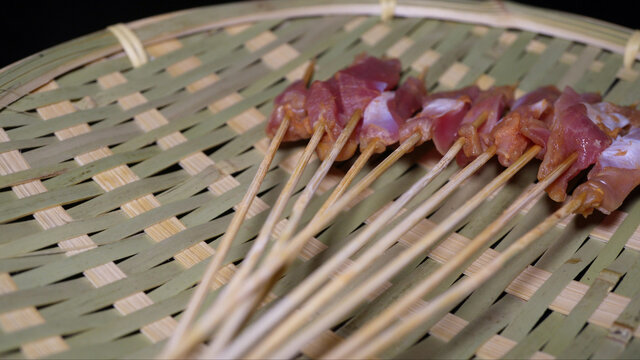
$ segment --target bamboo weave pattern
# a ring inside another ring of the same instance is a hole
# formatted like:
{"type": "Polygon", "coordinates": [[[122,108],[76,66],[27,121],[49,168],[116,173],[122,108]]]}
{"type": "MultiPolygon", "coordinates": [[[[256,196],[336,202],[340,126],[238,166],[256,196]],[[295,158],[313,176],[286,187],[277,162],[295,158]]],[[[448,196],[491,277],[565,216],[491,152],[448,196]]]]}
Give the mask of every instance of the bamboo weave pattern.
{"type": "MultiPolygon", "coordinates": [[[[545,84],[570,85],[581,91],[601,91],[609,101],[627,105],[640,100],[639,63],[625,69],[622,55],[594,46],[532,32],[429,19],[396,18],[382,24],[378,16],[333,16],[284,19],[269,19],[163,39],[145,47],[150,62],[135,68],[121,52],[68,71],[7,105],[0,112],[0,353],[6,358],[148,358],[157,354],[174,327],[220,238],[248,186],[268,144],[263,131],[274,98],[290,82],[301,76],[310,58],[317,58],[316,78],[324,79],[362,53],[400,57],[407,77],[429,67],[426,82],[432,92],[475,84],[481,87],[517,83],[519,94],[545,84]]],[[[608,216],[569,219],[544,236],[528,254],[518,259],[433,327],[418,329],[386,354],[403,358],[425,357],[540,358],[634,357],[640,355],[640,231],[640,200],[634,192],[621,209],[608,216]]],[[[351,208],[308,244],[293,267],[275,287],[268,300],[279,298],[307,275],[432,166],[438,158],[432,146],[427,144],[392,166],[351,208]]],[[[537,164],[530,165],[466,220],[463,227],[385,286],[342,325],[318,339],[303,351],[309,357],[317,357],[455,254],[535,179],[537,164]]],[[[300,144],[281,147],[218,278],[216,288],[227,282],[251,245],[302,149],[300,144]]],[[[388,251],[382,261],[391,258],[449,214],[497,174],[500,167],[493,161],[388,251]]],[[[551,211],[554,206],[544,197],[524,210],[501,234],[501,240],[464,271],[470,276],[551,211]]],[[[308,221],[348,168],[349,163],[333,166],[303,220],[308,221]]],[[[408,211],[439,188],[456,169],[452,165],[407,206],[408,211]]],[[[314,157],[297,189],[302,188],[320,162],[314,157]]],[[[441,284],[441,292],[458,279],[441,284]]],[[[210,303],[218,292],[214,289],[206,300],[210,303]]]]}

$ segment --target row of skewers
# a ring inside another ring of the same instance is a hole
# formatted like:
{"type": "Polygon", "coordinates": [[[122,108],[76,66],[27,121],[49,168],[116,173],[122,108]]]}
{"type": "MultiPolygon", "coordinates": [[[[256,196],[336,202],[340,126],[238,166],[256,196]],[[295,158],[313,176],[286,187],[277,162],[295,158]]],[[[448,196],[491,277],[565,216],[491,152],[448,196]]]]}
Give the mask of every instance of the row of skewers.
{"type": "Polygon", "coordinates": [[[410,77],[400,84],[401,64],[397,59],[383,59],[364,55],[326,81],[311,81],[314,63],[309,66],[304,78],[291,84],[275,100],[266,133],[272,138],[270,147],[202,279],[162,357],[177,358],[192,354],[197,345],[210,338],[208,345],[198,350],[200,356],[211,358],[292,358],[324,331],[335,326],[369,296],[421,254],[432,248],[472,211],[534,158],[542,159],[536,184],[526,191],[463,250],[344,341],[324,354],[325,358],[368,357],[377,355],[419,326],[428,327],[473,291],[546,231],[572,213],[590,214],[595,208],[607,214],[616,209],[640,182],[640,110],[603,101],[598,93],[579,94],[569,87],[561,91],[553,86],[542,87],[515,99],[513,85],[480,90],[476,85],[453,91],[428,94],[422,78],[410,77]],[[443,156],[437,164],[293,290],[249,323],[281,275],[285,273],[309,239],[325,228],[394,162],[428,140],[443,156]],[[235,275],[198,320],[194,320],[236,235],[281,142],[305,140],[309,141],[251,248],[235,275]],[[501,253],[494,261],[474,275],[460,280],[408,317],[403,317],[412,305],[434,292],[441,281],[464,270],[478,254],[492,244],[495,235],[520,210],[546,190],[552,200],[564,202],[569,182],[584,170],[592,166],[585,183],[579,185],[561,208],[501,253]],[[495,155],[506,169],[450,216],[362,282],[358,277],[404,234],[433,211],[454,190],[495,155]],[[361,153],[312,220],[296,233],[302,214],[333,163],[353,157],[359,147],[361,153]],[[446,184],[374,242],[375,236],[455,158],[461,168],[446,184]],[[315,150],[322,163],[296,200],[291,214],[273,245],[268,246],[275,229],[301,175],[315,150]],[[373,154],[383,152],[389,147],[396,148],[368,174],[348,188],[373,154]],[[343,265],[367,245],[346,270],[343,265]],[[338,294],[341,301],[332,304],[338,294]]]}

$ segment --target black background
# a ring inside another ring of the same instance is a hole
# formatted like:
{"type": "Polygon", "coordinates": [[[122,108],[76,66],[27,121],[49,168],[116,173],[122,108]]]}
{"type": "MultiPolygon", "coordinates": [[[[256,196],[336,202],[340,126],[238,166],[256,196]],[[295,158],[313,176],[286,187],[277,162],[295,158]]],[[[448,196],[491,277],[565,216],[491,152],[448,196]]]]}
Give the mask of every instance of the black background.
{"type": "MultiPolygon", "coordinates": [[[[63,42],[104,28],[115,23],[126,22],[173,11],[229,1],[162,1],[136,0],[122,1],[118,0],[50,1],[42,2],[23,0],[4,0],[0,9],[0,29],[1,33],[0,68],[39,51],[63,42]]],[[[637,7],[633,2],[599,0],[595,1],[542,1],[520,0],[518,2],[585,15],[633,28],[640,28],[637,7]]]]}

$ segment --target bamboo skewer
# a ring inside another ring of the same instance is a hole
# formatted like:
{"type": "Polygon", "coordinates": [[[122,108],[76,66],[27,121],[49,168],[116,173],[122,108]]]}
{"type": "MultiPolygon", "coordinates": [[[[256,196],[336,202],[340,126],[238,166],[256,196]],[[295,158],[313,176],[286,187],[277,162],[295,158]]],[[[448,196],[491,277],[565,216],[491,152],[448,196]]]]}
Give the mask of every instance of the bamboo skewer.
{"type": "MultiPolygon", "coordinates": [[[[284,229],[272,249],[267,258],[268,259],[282,247],[288,241],[295,230],[306,208],[337,157],[346,143],[360,120],[362,112],[358,110],[352,116],[333,146],[327,158],[325,158],[316,172],[294,204],[291,215],[284,229]]],[[[246,316],[253,308],[252,304],[259,302],[259,300],[254,300],[248,301],[245,299],[239,311],[239,315],[234,315],[231,321],[227,321],[215,338],[212,349],[217,349],[224,345],[235,333],[237,328],[246,316]]],[[[220,300],[235,303],[238,298],[236,295],[238,286],[230,288],[220,300]]],[[[275,221],[265,234],[264,240],[265,245],[271,233],[272,228],[275,226],[275,221]]],[[[235,283],[241,285],[248,271],[244,271],[241,277],[235,283]]],[[[221,307],[215,305],[210,308],[215,311],[221,307]]],[[[257,256],[252,264],[251,269],[257,260],[257,256]]],[[[323,129],[323,134],[325,126],[322,125],[323,129]]],[[[217,312],[224,314],[222,311],[217,312]]]]}
{"type": "Polygon", "coordinates": [[[355,353],[354,358],[367,358],[379,353],[419,325],[432,321],[453,307],[472,292],[488,280],[512,259],[527,248],[541,236],[580,207],[584,199],[585,193],[578,197],[570,200],[558,210],[511,245],[488,265],[480,269],[477,273],[458,282],[427,304],[424,308],[399,322],[393,327],[386,330],[355,353]]]}
{"type": "Polygon", "coordinates": [[[353,164],[342,178],[331,194],[316,213],[316,217],[325,212],[328,207],[334,204],[337,199],[343,194],[354,179],[366,164],[373,154],[378,143],[376,140],[367,146],[361,153],[353,164]]]}
{"type": "Polygon", "coordinates": [[[330,358],[352,358],[364,344],[370,342],[372,337],[379,333],[389,326],[394,320],[398,318],[417,301],[427,296],[443,281],[454,274],[458,274],[467,267],[479,252],[489,246],[495,234],[513,218],[524,206],[532,201],[575,162],[578,155],[574,153],[564,161],[551,173],[533,187],[526,191],[495,220],[479,234],[459,253],[445,263],[413,289],[375,318],[359,329],[346,340],[328,353],[323,357],[330,358]]]}
{"type": "MultiPolygon", "coordinates": [[[[228,251],[233,240],[237,234],[248,211],[259,190],[274,157],[290,124],[290,118],[286,113],[275,135],[270,144],[254,178],[238,207],[219,245],[213,258],[207,268],[200,283],[190,301],[175,331],[165,346],[161,357],[171,357],[171,353],[175,351],[199,309],[228,251]]],[[[285,188],[289,190],[289,197],[321,138],[326,127],[322,125],[317,128],[304,151],[285,188]]],[[[310,83],[315,67],[315,60],[311,60],[305,71],[302,79],[306,85],[310,83]]],[[[283,201],[286,204],[288,197],[283,201]]]]}
{"type": "MultiPolygon", "coordinates": [[[[249,254],[245,260],[248,264],[254,262],[259,258],[258,247],[265,247],[273,228],[277,222],[293,191],[325,131],[325,126],[320,123],[316,128],[311,138],[297,162],[296,166],[270,213],[261,230],[262,237],[254,242],[255,249],[254,254],[249,254]]],[[[171,348],[167,348],[160,357],[162,358],[175,359],[184,356],[200,341],[206,337],[206,333],[197,333],[200,328],[196,325],[188,332],[184,333],[180,340],[171,348]]],[[[206,276],[211,272],[207,271],[200,284],[209,282],[201,296],[197,291],[201,288],[199,286],[185,311],[185,317],[192,306],[198,306],[190,312],[194,314],[201,305],[213,279],[213,274],[210,281],[206,276]],[[199,301],[197,305],[192,305],[193,298],[199,296],[199,301]]],[[[220,312],[210,318],[211,330],[215,328],[224,315],[224,313],[220,312]]],[[[222,295],[216,302],[216,304],[224,298],[222,295]]],[[[248,265],[245,271],[250,270],[248,265]]],[[[193,321],[193,314],[190,321],[193,321]]]]}
{"type": "MultiPolygon", "coordinates": [[[[226,322],[219,335],[214,335],[213,345],[209,347],[204,356],[208,358],[212,358],[216,356],[215,354],[220,351],[222,347],[234,334],[232,329],[237,329],[244,322],[246,315],[252,311],[258,304],[260,300],[259,295],[250,300],[246,300],[240,304],[241,308],[236,311],[226,322]]],[[[366,164],[373,154],[378,142],[373,142],[362,152],[354,163],[343,177],[329,197],[323,204],[321,208],[317,211],[315,217],[322,213],[331,205],[335,202],[338,197],[344,193],[353,180],[366,164]]],[[[234,276],[234,280],[238,278],[237,284],[247,278],[239,273],[234,276]]],[[[250,259],[253,254],[250,251],[245,260],[250,259]]],[[[233,292],[236,288],[231,289],[231,283],[228,290],[233,292]]],[[[270,229],[266,237],[268,238],[271,231],[270,229]]],[[[260,254],[264,249],[263,245],[260,254]]],[[[263,296],[267,294],[263,291],[263,296]]],[[[257,240],[260,238],[260,234],[257,240]]]]}
{"type": "MultiPolygon", "coordinates": [[[[254,357],[262,357],[266,356],[276,349],[279,344],[288,337],[303,324],[336,294],[340,291],[351,281],[369,266],[391,246],[397,241],[400,236],[408,231],[433,210],[463,182],[485,164],[495,153],[495,147],[491,147],[453,177],[449,182],[412,212],[357,259],[351,266],[323,288],[320,292],[316,292],[313,298],[288,319],[285,324],[270,334],[249,356],[254,357]]],[[[371,289],[359,299],[364,299],[370,292],[380,287],[381,283],[371,289]]],[[[304,337],[309,336],[309,332],[303,331],[304,337]]],[[[353,297],[351,301],[357,300],[353,307],[360,301],[353,297]]]]}
{"type": "MultiPolygon", "coordinates": [[[[269,347],[258,347],[261,351],[258,357],[268,354],[277,358],[288,358],[296,354],[298,350],[320,333],[334,324],[356,307],[361,301],[396,274],[418,255],[425,252],[434,245],[496,190],[503,185],[513,176],[539,152],[540,148],[532,147],[514,163],[488,184],[477,194],[469,200],[446,219],[435,227],[427,234],[397,256],[389,263],[378,271],[364,283],[352,292],[337,305],[323,313],[317,320],[299,333],[284,346],[278,350],[275,343],[269,347]]],[[[480,156],[490,153],[495,153],[495,146],[493,146],[480,156]]],[[[397,238],[402,234],[393,234],[397,238]]]]}
{"type": "MultiPolygon", "coordinates": [[[[234,300],[238,298],[234,292],[225,291],[225,296],[220,296],[220,302],[216,301],[216,305],[211,307],[192,328],[175,348],[171,353],[167,352],[164,357],[173,358],[178,358],[185,355],[198,343],[204,340],[208,335],[212,331],[216,328],[219,323],[228,313],[229,308],[237,305],[234,300]]],[[[296,203],[298,208],[304,210],[302,201],[305,201],[304,194],[315,190],[328,171],[333,162],[350,136],[358,121],[361,113],[358,110],[352,117],[334,145],[329,155],[317,170],[313,178],[307,186],[303,194],[296,203]]],[[[301,168],[293,171],[300,175],[310,156],[315,149],[325,131],[326,127],[323,122],[317,125],[311,140],[308,144],[302,157],[298,164],[301,168]]],[[[260,246],[264,248],[271,232],[264,231],[260,246]]],[[[277,221],[277,217],[273,216],[270,223],[267,227],[272,229],[275,225],[277,221]]],[[[286,203],[288,197],[282,201],[282,209],[286,203]]],[[[296,206],[294,204],[294,214],[296,210],[296,206]]],[[[237,284],[242,283],[236,280],[237,284]]],[[[306,197],[310,199],[311,195],[306,197]]]]}
{"type": "Polygon", "coordinates": [[[317,59],[313,58],[309,60],[309,63],[306,68],[302,78],[303,83],[307,85],[307,88],[310,84],[315,71],[316,61],[316,60],[317,59]]]}
{"type": "Polygon", "coordinates": [[[169,340],[163,352],[170,353],[178,345],[194,318],[197,311],[201,305],[205,295],[230,247],[231,243],[237,234],[244,219],[252,203],[256,196],[277,151],[288,128],[290,120],[288,116],[285,116],[282,121],[274,137],[271,142],[254,178],[249,186],[247,192],[240,203],[222,240],[202,280],[201,284],[205,284],[198,287],[187,308],[173,335],[169,340]]]}
{"type": "MultiPolygon", "coordinates": [[[[392,153],[379,164],[342,197],[326,210],[321,216],[317,217],[298,233],[290,242],[290,246],[278,252],[273,252],[279,257],[270,263],[265,261],[265,266],[259,275],[258,273],[252,284],[247,285],[244,292],[249,293],[254,290],[257,286],[267,281],[281,266],[294,259],[298,252],[304,245],[309,238],[319,231],[338,215],[352,201],[390,166],[394,163],[406,153],[410,151],[420,138],[420,134],[415,134],[406,140],[392,153]]],[[[473,126],[477,127],[483,123],[486,119],[486,114],[482,114],[474,121],[473,126]]]]}
{"type": "Polygon", "coordinates": [[[269,261],[265,261],[265,266],[245,288],[243,295],[251,293],[260,285],[267,281],[283,266],[294,260],[301,248],[306,244],[307,240],[329,223],[332,220],[345,208],[365,189],[392,165],[412,148],[419,139],[419,135],[417,133],[406,141],[379,164],[375,168],[356,184],[331,206],[326,210],[324,214],[308,224],[298,234],[292,238],[287,247],[282,248],[282,250],[277,252],[273,252],[274,258],[269,261]]]}
{"type": "MultiPolygon", "coordinates": [[[[255,334],[248,333],[247,337],[252,337],[252,340],[235,341],[235,351],[247,351],[246,347],[255,341],[259,336],[265,332],[283,317],[287,315],[296,304],[304,300],[313,290],[319,286],[350,256],[366,243],[373,234],[378,231],[412,198],[450,163],[463,146],[465,140],[461,138],[455,142],[447,153],[435,167],[432,172],[428,173],[400,198],[391,209],[387,209],[384,216],[379,217],[377,224],[370,224],[365,232],[350,242],[350,246],[343,251],[343,256],[322,267],[306,282],[308,286],[301,289],[294,302],[289,299],[285,302],[280,302],[285,305],[280,307],[275,312],[275,316],[265,317],[266,321],[262,329],[255,329],[255,334]],[[237,349],[244,346],[243,350],[237,349]]],[[[398,149],[379,165],[380,167],[387,163],[391,164],[413,146],[419,138],[417,133],[404,142],[398,149]]],[[[368,181],[366,176],[346,197],[342,201],[340,206],[345,205],[376,178],[371,176],[368,181]]],[[[454,177],[446,188],[443,194],[447,194],[447,189],[452,189],[466,178],[476,170],[472,170],[458,177],[454,177]]],[[[487,114],[483,112],[472,124],[475,128],[479,127],[486,120],[487,114]]],[[[321,217],[325,214],[319,213],[310,224],[317,224],[322,223],[321,217]]],[[[216,356],[218,348],[208,351],[209,356],[216,356]]],[[[222,357],[236,357],[240,355],[224,353],[222,357]]],[[[494,154],[492,154],[474,168],[477,169],[494,154]]],[[[435,207],[440,200],[436,200],[435,207]]],[[[303,242],[305,238],[299,236],[303,242]]],[[[387,168],[383,166],[382,171],[387,168]]],[[[340,211],[340,207],[335,211],[340,211]]],[[[332,217],[326,221],[330,221],[332,217]]],[[[275,254],[280,254],[274,251],[275,254]]]]}
{"type": "MultiPolygon", "coordinates": [[[[287,261],[292,261],[307,240],[331,221],[353,200],[395,162],[411,149],[419,139],[419,135],[417,134],[407,140],[360,181],[332,206],[328,208],[322,219],[310,223],[297,235],[291,240],[290,245],[278,254],[278,258],[264,266],[259,272],[255,272],[255,277],[248,279],[247,284],[237,297],[242,299],[249,296],[261,286],[272,278],[287,261]]],[[[185,354],[194,346],[205,338],[207,334],[211,332],[219,320],[209,311],[203,315],[199,322],[195,325],[179,345],[179,349],[171,354],[178,357],[185,354]]],[[[220,313],[227,313],[238,303],[224,302],[220,308],[220,313]]]]}
{"type": "Polygon", "coordinates": [[[396,201],[371,223],[357,236],[348,243],[344,249],[337,253],[309,276],[284,299],[279,302],[254,324],[249,328],[220,355],[221,358],[236,358],[242,356],[248,349],[252,345],[303,301],[316,289],[323,284],[340,265],[361,248],[416,195],[430,183],[439,174],[446,168],[455,157],[463,145],[465,139],[458,139],[438,163],[401,196],[396,201]]]}
{"type": "Polygon", "coordinates": [[[321,182],[328,172],[359,121],[360,121],[363,111],[357,110],[351,117],[349,121],[341,133],[326,159],[322,163],[299,197],[294,204],[291,215],[286,225],[273,248],[271,250],[269,256],[274,256],[271,254],[276,254],[286,244],[293,234],[305,210],[315,193],[321,182]]]}

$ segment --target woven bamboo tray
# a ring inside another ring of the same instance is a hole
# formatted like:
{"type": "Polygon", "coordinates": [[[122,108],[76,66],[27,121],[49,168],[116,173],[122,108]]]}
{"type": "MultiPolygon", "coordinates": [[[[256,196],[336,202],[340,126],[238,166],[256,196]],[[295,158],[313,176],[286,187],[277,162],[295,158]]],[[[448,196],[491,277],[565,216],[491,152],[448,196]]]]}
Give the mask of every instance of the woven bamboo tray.
{"type": "MultiPolygon", "coordinates": [[[[381,6],[375,1],[286,1],[217,6],[159,16],[102,31],[51,48],[3,69],[0,76],[0,354],[4,358],[150,358],[158,354],[174,327],[220,238],[253,176],[268,144],[263,130],[275,96],[302,73],[310,58],[317,58],[316,78],[325,79],[362,52],[399,57],[409,76],[429,66],[426,82],[432,91],[456,88],[475,83],[482,87],[518,83],[519,94],[547,83],[604,93],[606,100],[626,105],[640,100],[638,34],[621,27],[581,17],[507,3],[398,1],[392,20],[380,21],[381,6]]],[[[640,354],[640,234],[640,198],[634,192],[620,209],[607,217],[571,218],[547,233],[527,252],[433,326],[420,328],[385,354],[402,358],[531,358],[638,358],[640,354]]],[[[535,179],[538,162],[528,166],[463,222],[458,231],[398,275],[349,318],[304,349],[303,355],[314,358],[349,334],[456,253],[535,179]]],[[[309,243],[293,266],[272,291],[271,300],[285,294],[376,215],[376,211],[402,193],[440,158],[431,145],[424,145],[391,167],[350,210],[309,243]]],[[[248,250],[304,144],[281,147],[218,278],[218,286],[227,282],[248,250]]],[[[446,217],[502,169],[493,160],[387,253],[380,262],[385,262],[446,217]]],[[[544,197],[529,205],[499,236],[499,240],[464,272],[470,276],[557,207],[544,197]]],[[[349,167],[349,162],[334,166],[304,216],[307,222],[349,167]]],[[[440,187],[457,168],[453,164],[406,207],[408,211],[440,187]]],[[[302,188],[319,163],[314,157],[297,188],[302,188]]],[[[457,279],[453,278],[441,284],[441,292],[457,279]]]]}

